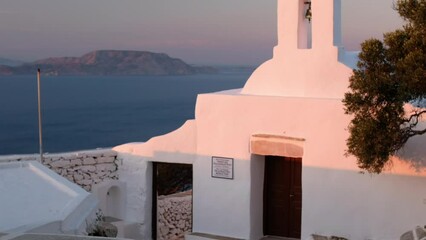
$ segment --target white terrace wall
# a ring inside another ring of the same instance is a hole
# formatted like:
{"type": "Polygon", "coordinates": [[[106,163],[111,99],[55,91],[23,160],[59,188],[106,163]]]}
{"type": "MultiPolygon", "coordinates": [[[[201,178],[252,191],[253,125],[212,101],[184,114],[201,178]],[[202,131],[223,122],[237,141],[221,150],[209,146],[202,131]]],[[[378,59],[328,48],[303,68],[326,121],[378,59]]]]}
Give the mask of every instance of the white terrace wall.
{"type": "MultiPolygon", "coordinates": [[[[118,166],[117,153],[110,149],[100,149],[98,150],[94,150],[74,152],[51,154],[45,154],[43,158],[43,164],[65,178],[79,185],[87,191],[91,191],[94,185],[107,180],[118,180],[118,166]]],[[[28,155],[16,155],[0,156],[0,162],[32,161],[34,160],[39,161],[39,155],[33,154],[28,155]]]]}

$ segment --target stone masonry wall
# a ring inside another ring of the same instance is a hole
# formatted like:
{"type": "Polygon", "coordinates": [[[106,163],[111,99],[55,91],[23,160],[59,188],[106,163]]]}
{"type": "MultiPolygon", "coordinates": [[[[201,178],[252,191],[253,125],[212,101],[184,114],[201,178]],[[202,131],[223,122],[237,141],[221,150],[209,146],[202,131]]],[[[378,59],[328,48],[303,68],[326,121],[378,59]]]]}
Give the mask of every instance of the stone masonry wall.
{"type": "Polygon", "coordinates": [[[157,199],[158,212],[157,239],[162,240],[183,240],[185,233],[192,232],[192,190],[190,191],[184,192],[176,194],[164,196],[159,196],[157,199]]]}
{"type": "MultiPolygon", "coordinates": [[[[115,180],[118,179],[118,164],[117,153],[110,149],[102,149],[96,150],[75,152],[52,154],[45,154],[43,157],[43,165],[58,173],[58,174],[79,185],[88,191],[92,191],[92,186],[105,180],[111,179],[115,180]]],[[[39,160],[39,155],[31,154],[33,155],[20,155],[0,156],[0,162],[6,162],[39,160]]]]}

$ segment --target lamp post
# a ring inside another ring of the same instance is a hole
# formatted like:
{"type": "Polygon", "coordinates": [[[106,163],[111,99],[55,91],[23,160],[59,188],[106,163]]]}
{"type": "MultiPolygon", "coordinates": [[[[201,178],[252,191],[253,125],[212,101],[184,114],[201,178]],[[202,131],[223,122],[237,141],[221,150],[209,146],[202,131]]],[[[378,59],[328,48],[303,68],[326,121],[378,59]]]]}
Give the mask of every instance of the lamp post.
{"type": "Polygon", "coordinates": [[[38,119],[39,137],[39,145],[40,163],[44,162],[43,161],[43,154],[42,135],[42,124],[41,107],[41,103],[40,84],[40,74],[41,72],[39,68],[38,67],[37,74],[37,84],[38,102],[38,119]]]}

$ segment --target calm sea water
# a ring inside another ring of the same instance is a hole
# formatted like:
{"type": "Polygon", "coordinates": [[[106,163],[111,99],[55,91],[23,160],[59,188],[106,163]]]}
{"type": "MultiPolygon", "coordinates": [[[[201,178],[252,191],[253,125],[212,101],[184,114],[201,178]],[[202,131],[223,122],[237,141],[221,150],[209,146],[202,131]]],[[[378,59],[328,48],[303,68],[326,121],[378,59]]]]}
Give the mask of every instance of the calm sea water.
{"type": "MultiPolygon", "coordinates": [[[[235,88],[241,88],[250,75],[250,72],[234,72],[209,75],[177,76],[127,76],[121,77],[113,76],[79,77],[42,77],[43,146],[45,152],[58,152],[114,146],[125,143],[139,141],[145,141],[154,136],[167,133],[179,127],[188,119],[194,118],[194,109],[197,94],[235,88]]],[[[37,84],[35,76],[14,76],[10,77],[0,77],[0,155],[9,154],[34,153],[38,152],[37,84]]]]}

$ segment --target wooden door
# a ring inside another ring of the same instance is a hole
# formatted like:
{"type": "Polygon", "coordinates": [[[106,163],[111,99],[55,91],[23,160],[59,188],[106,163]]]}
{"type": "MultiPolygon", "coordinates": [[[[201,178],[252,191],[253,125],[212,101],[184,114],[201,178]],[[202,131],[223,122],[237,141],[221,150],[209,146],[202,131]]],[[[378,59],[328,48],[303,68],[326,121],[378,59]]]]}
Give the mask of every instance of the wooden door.
{"type": "Polygon", "coordinates": [[[302,198],[301,172],[302,168],[302,160],[299,158],[292,158],[272,156],[265,156],[265,170],[264,193],[264,235],[279,236],[284,237],[297,238],[301,238],[301,220],[302,198]]]}

